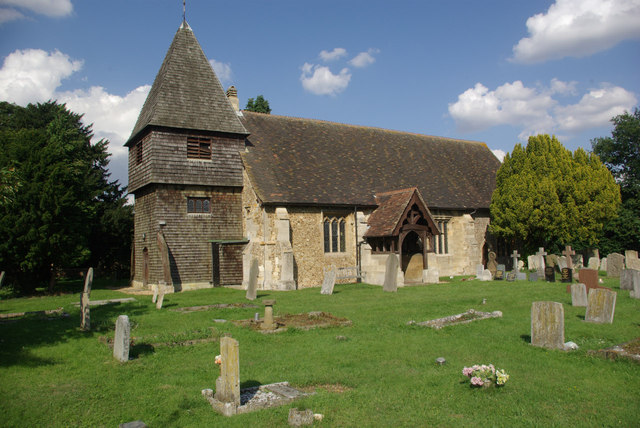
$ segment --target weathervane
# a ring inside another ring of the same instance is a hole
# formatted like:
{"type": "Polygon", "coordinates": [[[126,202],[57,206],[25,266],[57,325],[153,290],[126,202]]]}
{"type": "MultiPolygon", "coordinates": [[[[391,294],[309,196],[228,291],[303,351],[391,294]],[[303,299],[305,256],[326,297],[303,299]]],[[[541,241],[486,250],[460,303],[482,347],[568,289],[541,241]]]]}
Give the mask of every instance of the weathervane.
{"type": "Polygon", "coordinates": [[[183,21],[187,22],[186,21],[186,0],[183,0],[183,21]]]}

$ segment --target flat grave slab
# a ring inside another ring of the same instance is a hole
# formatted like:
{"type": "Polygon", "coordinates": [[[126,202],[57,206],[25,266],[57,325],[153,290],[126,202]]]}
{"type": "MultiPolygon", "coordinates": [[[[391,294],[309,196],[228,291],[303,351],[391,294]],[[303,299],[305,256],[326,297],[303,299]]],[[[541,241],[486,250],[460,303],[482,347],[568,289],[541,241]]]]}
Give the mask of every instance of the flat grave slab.
{"type": "Polygon", "coordinates": [[[435,329],[440,329],[447,326],[470,323],[474,321],[492,318],[502,317],[502,311],[486,312],[476,311],[472,308],[466,312],[437,319],[435,319],[417,323],[414,321],[410,321],[407,325],[416,325],[434,328],[435,329]]]}

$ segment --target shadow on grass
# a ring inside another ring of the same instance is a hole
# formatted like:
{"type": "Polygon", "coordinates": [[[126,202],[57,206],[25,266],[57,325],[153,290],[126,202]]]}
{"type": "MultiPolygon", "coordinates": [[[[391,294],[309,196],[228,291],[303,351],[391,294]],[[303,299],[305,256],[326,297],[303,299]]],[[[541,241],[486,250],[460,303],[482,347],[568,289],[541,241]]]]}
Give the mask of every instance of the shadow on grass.
{"type": "Polygon", "coordinates": [[[153,354],[155,352],[155,348],[150,344],[143,343],[141,344],[136,344],[131,347],[129,355],[130,359],[136,359],[142,356],[147,355],[153,354]]]}
{"type": "Polygon", "coordinates": [[[92,337],[99,333],[104,333],[115,329],[115,320],[118,315],[125,314],[132,316],[137,316],[146,314],[151,310],[137,302],[131,302],[124,304],[113,304],[90,308],[91,331],[84,331],[80,329],[80,308],[73,308],[70,314],[61,316],[57,315],[48,316],[36,315],[29,315],[0,324],[0,366],[5,367],[17,365],[29,367],[34,367],[57,364],[56,359],[47,359],[34,356],[31,350],[45,346],[49,346],[92,337]]]}
{"type": "Polygon", "coordinates": [[[528,334],[524,334],[520,336],[521,339],[527,343],[531,343],[531,336],[528,334]]]}

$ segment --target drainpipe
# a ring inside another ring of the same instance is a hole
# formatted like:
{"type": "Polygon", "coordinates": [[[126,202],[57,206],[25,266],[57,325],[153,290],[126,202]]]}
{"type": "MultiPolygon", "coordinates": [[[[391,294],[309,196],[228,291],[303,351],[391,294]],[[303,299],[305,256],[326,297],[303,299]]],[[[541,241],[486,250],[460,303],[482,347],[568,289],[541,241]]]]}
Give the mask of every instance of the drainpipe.
{"type": "Polygon", "coordinates": [[[361,276],[356,278],[357,283],[362,283],[361,275],[362,277],[361,262],[361,243],[358,237],[358,229],[357,210],[357,206],[354,205],[354,213],[355,235],[355,240],[356,262],[358,271],[361,276]]]}

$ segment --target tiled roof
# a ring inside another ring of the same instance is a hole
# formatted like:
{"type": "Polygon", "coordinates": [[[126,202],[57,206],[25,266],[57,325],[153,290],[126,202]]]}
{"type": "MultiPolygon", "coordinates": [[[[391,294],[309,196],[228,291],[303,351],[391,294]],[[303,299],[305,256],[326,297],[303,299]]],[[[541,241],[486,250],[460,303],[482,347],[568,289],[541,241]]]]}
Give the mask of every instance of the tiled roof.
{"type": "Polygon", "coordinates": [[[183,22],[173,40],[142,109],[127,145],[147,126],[156,126],[228,133],[248,134],[239,120],[210,64],[188,24],[183,22]]]}
{"type": "Polygon", "coordinates": [[[488,208],[495,185],[496,172],[500,163],[484,143],[474,142],[366,127],[248,112],[243,112],[242,122],[250,134],[248,138],[248,152],[242,154],[244,164],[256,194],[264,204],[339,205],[377,206],[374,194],[392,190],[417,187],[429,208],[468,209],[488,208]]]}
{"type": "MultiPolygon", "coordinates": [[[[418,189],[414,188],[402,189],[394,191],[379,193],[374,196],[378,206],[371,214],[368,220],[369,228],[364,236],[378,237],[385,236],[392,236],[406,209],[411,200],[413,195],[417,192],[420,205],[424,205],[424,202],[420,196],[418,189]]],[[[427,216],[431,217],[428,207],[424,206],[420,209],[425,209],[427,216]]]]}

